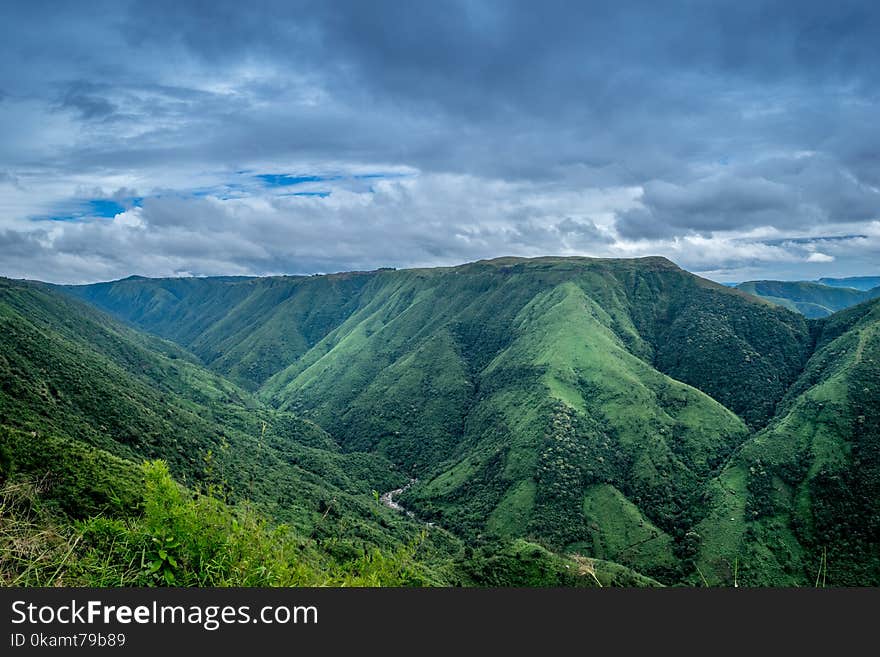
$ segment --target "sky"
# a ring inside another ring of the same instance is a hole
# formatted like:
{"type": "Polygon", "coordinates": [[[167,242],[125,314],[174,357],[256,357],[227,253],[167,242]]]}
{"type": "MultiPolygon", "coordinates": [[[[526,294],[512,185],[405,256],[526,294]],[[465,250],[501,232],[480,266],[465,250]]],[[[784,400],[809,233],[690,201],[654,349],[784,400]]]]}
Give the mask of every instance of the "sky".
{"type": "Polygon", "coordinates": [[[0,276],[80,284],[135,275],[154,276],[308,274],[383,267],[441,266],[507,255],[665,256],[690,271],[723,282],[773,278],[793,280],[880,273],[880,5],[873,1],[709,2],[438,1],[434,2],[169,1],[52,2],[5,0],[0,5],[0,276]]]}

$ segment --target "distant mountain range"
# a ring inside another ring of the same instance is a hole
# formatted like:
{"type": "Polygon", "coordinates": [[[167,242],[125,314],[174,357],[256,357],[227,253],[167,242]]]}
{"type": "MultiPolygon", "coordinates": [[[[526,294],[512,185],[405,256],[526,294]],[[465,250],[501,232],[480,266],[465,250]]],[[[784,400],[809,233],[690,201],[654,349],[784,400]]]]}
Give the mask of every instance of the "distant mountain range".
{"type": "Polygon", "coordinates": [[[764,280],[739,283],[735,287],[802,314],[809,318],[825,317],[835,312],[880,296],[880,277],[871,277],[865,276],[849,278],[822,278],[818,282],[800,281],[784,281],[764,280]]]}
{"type": "Polygon", "coordinates": [[[837,287],[847,287],[865,291],[880,286],[880,276],[861,276],[859,277],[837,278],[822,278],[818,279],[818,283],[828,286],[837,287]]]}
{"type": "MultiPolygon", "coordinates": [[[[818,572],[831,585],[880,585],[880,300],[870,300],[817,320],[753,295],[748,283],[732,289],[695,276],[665,259],[501,258],[448,268],[374,271],[303,277],[150,279],[137,277],[85,286],[53,286],[0,279],[0,481],[32,491],[13,517],[28,537],[45,542],[50,528],[66,561],[42,567],[19,548],[0,559],[0,575],[7,583],[60,583],[44,573],[64,573],[63,583],[152,583],[448,585],[684,585],[813,586],[818,572]],[[413,481],[393,499],[413,517],[389,507],[386,493],[413,481]],[[143,568],[130,566],[140,549],[154,555],[143,568]],[[144,458],[168,462],[167,477],[158,466],[138,469],[144,458]],[[175,545],[173,565],[154,543],[175,545]],[[177,494],[169,477],[187,487],[177,494]],[[241,543],[242,526],[254,537],[241,543]]],[[[0,532],[0,548],[25,544],[0,532]]]]}

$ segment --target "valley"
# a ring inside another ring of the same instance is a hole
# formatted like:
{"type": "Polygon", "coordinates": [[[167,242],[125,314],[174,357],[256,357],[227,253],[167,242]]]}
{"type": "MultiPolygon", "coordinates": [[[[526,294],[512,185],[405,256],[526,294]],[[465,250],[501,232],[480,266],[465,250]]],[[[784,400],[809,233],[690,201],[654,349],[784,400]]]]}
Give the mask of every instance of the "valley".
{"type": "MultiPolygon", "coordinates": [[[[371,271],[300,277],[134,278],[79,287],[0,280],[3,352],[0,356],[0,477],[6,487],[30,486],[28,508],[15,501],[18,522],[80,536],[73,581],[94,581],[94,561],[112,545],[169,538],[143,531],[177,506],[211,507],[220,555],[246,519],[260,526],[275,583],[407,585],[688,585],[811,586],[822,563],[830,585],[876,585],[880,579],[880,300],[870,298],[818,319],[776,303],[775,291],[729,288],[693,275],[665,259],[545,258],[497,258],[449,268],[371,271]],[[93,537],[102,518],[115,525],[100,540],[93,537]]],[[[185,559],[160,560],[156,571],[115,564],[121,582],[201,581],[204,547],[194,540],[185,559]]],[[[0,565],[7,582],[42,572],[21,555],[0,565]]],[[[193,511],[172,541],[184,545],[200,517],[193,511]]],[[[216,582],[266,582],[237,579],[241,563],[220,570],[216,582]]]]}

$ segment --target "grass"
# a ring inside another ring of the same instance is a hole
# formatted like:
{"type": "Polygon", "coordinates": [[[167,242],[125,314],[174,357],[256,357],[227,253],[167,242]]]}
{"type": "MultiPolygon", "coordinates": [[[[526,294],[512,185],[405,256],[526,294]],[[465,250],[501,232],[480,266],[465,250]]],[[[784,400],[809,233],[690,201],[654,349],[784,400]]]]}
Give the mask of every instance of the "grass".
{"type": "Polygon", "coordinates": [[[0,489],[0,574],[7,586],[400,586],[439,583],[415,557],[418,547],[417,541],[390,551],[371,549],[348,561],[334,560],[321,546],[294,533],[287,526],[271,526],[248,506],[233,509],[212,495],[192,494],[173,482],[164,463],[156,462],[144,466],[143,514],[124,518],[97,516],[72,523],[52,514],[42,505],[40,485],[25,481],[7,482],[0,489]]]}
{"type": "Polygon", "coordinates": [[[512,537],[521,536],[526,533],[529,520],[535,503],[536,485],[533,480],[522,480],[511,487],[492,512],[487,523],[487,529],[503,536],[512,537]]]}
{"type": "Polygon", "coordinates": [[[642,572],[675,568],[677,560],[673,553],[672,538],[647,520],[637,507],[613,486],[606,484],[597,484],[586,489],[583,501],[583,511],[593,530],[586,552],[597,557],[628,565],[642,572]]]}

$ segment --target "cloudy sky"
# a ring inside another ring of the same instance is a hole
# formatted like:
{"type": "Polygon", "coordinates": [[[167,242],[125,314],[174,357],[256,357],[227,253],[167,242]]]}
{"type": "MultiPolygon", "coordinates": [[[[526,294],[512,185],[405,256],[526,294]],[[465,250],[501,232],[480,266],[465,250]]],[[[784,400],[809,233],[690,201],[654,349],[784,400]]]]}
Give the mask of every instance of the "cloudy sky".
{"type": "Polygon", "coordinates": [[[0,5],[0,275],[64,282],[91,282],[137,274],[151,276],[296,273],[453,264],[502,255],[667,256],[683,267],[721,281],[773,278],[795,279],[880,273],[880,9],[876,2],[707,2],[438,1],[434,2],[220,2],[45,2],[6,0],[0,5]]]}

